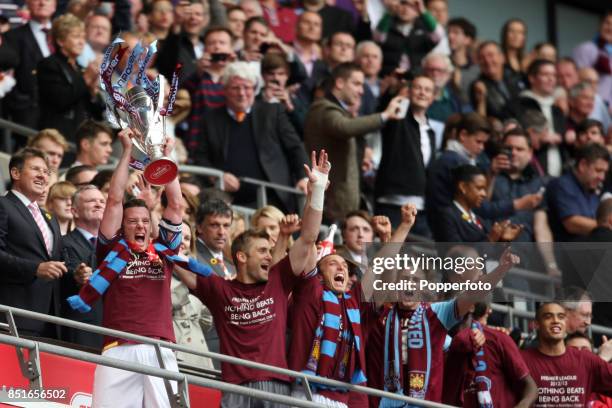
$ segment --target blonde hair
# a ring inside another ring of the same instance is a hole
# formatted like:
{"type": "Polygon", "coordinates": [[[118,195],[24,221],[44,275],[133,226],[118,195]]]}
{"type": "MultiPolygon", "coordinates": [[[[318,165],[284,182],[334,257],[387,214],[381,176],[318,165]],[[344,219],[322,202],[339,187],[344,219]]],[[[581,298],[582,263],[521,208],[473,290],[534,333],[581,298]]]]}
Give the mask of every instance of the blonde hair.
{"type": "Polygon", "coordinates": [[[54,184],[50,187],[49,192],[47,198],[47,207],[54,199],[58,199],[72,198],[78,189],[71,183],[67,181],[61,181],[54,184]]]}
{"type": "Polygon", "coordinates": [[[39,148],[38,145],[40,141],[46,139],[50,139],[54,143],[60,145],[65,152],[68,148],[68,144],[65,138],[57,129],[49,128],[40,130],[37,134],[33,136],[28,140],[27,147],[39,148]]]}
{"type": "Polygon", "coordinates": [[[69,13],[60,16],[55,19],[52,24],[52,35],[55,42],[65,39],[73,30],[78,29],[85,30],[84,22],[74,15],[69,13]]]}
{"type": "Polygon", "coordinates": [[[279,224],[286,215],[275,206],[268,205],[261,208],[256,211],[251,218],[251,227],[258,230],[258,224],[260,219],[264,217],[269,218],[278,222],[279,224]]]}

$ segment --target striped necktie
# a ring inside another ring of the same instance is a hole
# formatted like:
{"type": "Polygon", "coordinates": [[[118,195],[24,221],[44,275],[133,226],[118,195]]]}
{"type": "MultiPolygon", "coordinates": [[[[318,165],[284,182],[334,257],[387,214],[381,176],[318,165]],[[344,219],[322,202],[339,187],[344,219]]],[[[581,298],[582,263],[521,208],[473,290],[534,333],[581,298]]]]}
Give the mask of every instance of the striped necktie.
{"type": "Polygon", "coordinates": [[[43,218],[41,211],[36,202],[32,202],[27,206],[32,214],[35,221],[43,237],[46,248],[49,255],[51,255],[52,250],[51,241],[51,236],[50,238],[48,227],[43,218]]]}

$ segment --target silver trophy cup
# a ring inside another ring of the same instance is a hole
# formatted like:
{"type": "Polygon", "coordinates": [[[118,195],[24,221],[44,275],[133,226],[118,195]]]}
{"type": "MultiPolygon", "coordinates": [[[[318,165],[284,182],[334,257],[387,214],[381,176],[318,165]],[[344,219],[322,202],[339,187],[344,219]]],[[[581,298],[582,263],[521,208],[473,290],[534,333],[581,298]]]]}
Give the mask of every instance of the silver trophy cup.
{"type": "Polygon", "coordinates": [[[141,86],[135,85],[124,94],[128,102],[136,110],[131,114],[127,114],[125,118],[129,127],[134,131],[135,135],[131,141],[139,152],[138,156],[145,157],[144,177],[150,184],[159,186],[167,184],[176,178],[178,172],[178,168],[175,162],[169,158],[164,156],[164,146],[166,142],[165,126],[165,117],[160,114],[161,102],[163,98],[163,84],[160,89],[158,106],[154,106],[152,99],[141,86]]]}

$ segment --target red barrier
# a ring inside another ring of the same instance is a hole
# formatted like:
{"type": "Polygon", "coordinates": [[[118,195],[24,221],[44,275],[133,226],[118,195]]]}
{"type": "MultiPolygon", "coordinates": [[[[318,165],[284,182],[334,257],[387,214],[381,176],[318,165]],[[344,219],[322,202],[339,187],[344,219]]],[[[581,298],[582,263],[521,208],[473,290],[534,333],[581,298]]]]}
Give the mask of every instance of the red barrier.
{"type": "MultiPolygon", "coordinates": [[[[91,395],[95,368],[95,364],[55,355],[41,352],[41,369],[44,388],[48,390],[59,390],[58,394],[63,394],[65,389],[65,398],[54,400],[58,402],[68,404],[75,408],[91,408],[91,395]]],[[[22,376],[14,346],[0,344],[0,390],[4,385],[8,388],[13,387],[23,389],[29,389],[29,382],[22,376]]],[[[189,391],[190,402],[192,407],[216,407],[220,406],[221,395],[220,391],[189,384],[189,391]]],[[[0,403],[0,407],[5,406],[0,403]]]]}

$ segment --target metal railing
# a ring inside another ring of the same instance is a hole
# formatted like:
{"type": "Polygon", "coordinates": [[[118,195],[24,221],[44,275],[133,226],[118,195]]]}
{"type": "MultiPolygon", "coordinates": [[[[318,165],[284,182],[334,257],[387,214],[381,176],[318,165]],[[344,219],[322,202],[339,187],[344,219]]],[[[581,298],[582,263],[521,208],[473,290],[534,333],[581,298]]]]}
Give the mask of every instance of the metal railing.
{"type": "Polygon", "coordinates": [[[80,360],[163,378],[167,381],[179,381],[179,395],[174,395],[169,391],[170,400],[174,406],[188,406],[188,397],[183,396],[182,391],[186,389],[187,383],[218,389],[222,391],[244,395],[297,407],[320,407],[312,401],[311,383],[358,392],[377,397],[384,397],[399,401],[407,402],[413,405],[434,408],[448,408],[448,405],[411,398],[367,387],[350,384],[339,381],[272,366],[217,353],[198,351],[188,347],[164,341],[57,317],[3,305],[0,305],[0,312],[7,316],[8,325],[12,335],[0,335],[0,343],[10,344],[16,346],[23,374],[30,379],[31,387],[42,388],[37,352],[43,351],[80,360]],[[122,361],[78,350],[20,338],[13,316],[19,316],[78,329],[90,332],[134,341],[138,343],[153,345],[158,351],[158,359],[161,364],[161,347],[205,357],[285,376],[300,380],[306,395],[306,401],[290,397],[256,390],[246,387],[191,375],[122,361]],[[30,361],[26,361],[19,347],[23,347],[36,351],[30,354],[30,361]],[[186,405],[181,405],[181,401],[186,401],[186,405]]]}
{"type": "MultiPolygon", "coordinates": [[[[492,310],[507,315],[509,323],[512,324],[515,318],[531,320],[535,319],[535,312],[527,310],[523,310],[515,308],[510,306],[493,303],[491,305],[492,310]]],[[[590,332],[593,333],[600,334],[608,336],[612,336],[612,328],[604,326],[598,325],[590,325],[590,332]]]]}

